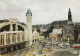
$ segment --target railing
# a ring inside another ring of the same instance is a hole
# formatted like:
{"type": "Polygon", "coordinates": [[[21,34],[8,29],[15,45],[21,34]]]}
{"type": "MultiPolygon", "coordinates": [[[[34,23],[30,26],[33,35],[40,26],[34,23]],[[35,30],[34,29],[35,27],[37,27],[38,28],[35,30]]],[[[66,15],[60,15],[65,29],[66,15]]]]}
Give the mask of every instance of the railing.
{"type": "Polygon", "coordinates": [[[10,31],[12,32],[7,31],[5,32],[0,32],[0,46],[3,45],[7,45],[17,43],[25,41],[24,40],[24,31],[10,31]]]}

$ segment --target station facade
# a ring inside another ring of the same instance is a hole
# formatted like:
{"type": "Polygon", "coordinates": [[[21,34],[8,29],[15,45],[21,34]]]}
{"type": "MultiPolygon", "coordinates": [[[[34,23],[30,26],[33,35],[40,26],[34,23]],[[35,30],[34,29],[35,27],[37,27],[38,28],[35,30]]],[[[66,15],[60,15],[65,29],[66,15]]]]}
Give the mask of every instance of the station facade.
{"type": "Polygon", "coordinates": [[[2,54],[6,53],[17,50],[23,48],[27,47],[26,46],[26,41],[23,39],[25,39],[24,34],[25,27],[21,24],[19,23],[17,19],[12,19],[12,18],[9,20],[1,20],[0,25],[0,50],[2,53],[2,54]]]}

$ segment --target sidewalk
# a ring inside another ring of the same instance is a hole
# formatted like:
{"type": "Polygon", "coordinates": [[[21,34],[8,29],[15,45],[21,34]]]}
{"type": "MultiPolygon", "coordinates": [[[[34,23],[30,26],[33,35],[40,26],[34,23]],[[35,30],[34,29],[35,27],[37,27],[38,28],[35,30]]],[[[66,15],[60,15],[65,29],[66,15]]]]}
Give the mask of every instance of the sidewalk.
{"type": "Polygon", "coordinates": [[[30,49],[34,47],[36,45],[31,45],[33,46],[28,46],[22,49],[17,50],[9,53],[5,54],[5,56],[14,56],[14,54],[19,53],[21,54],[22,52],[26,52],[30,49]]]}
{"type": "Polygon", "coordinates": [[[36,49],[40,49],[41,47],[41,45],[37,43],[38,44],[34,44],[30,46],[25,47],[25,48],[14,51],[6,54],[5,56],[25,56],[26,54],[27,53],[32,51],[36,49]]]}

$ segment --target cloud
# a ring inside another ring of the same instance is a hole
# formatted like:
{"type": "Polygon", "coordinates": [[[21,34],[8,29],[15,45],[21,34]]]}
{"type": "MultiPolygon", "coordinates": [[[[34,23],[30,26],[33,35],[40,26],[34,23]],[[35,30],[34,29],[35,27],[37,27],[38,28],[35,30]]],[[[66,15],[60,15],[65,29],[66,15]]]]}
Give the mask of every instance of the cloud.
{"type": "Polygon", "coordinates": [[[79,11],[80,9],[80,4],[79,0],[0,0],[0,17],[1,19],[8,18],[17,18],[21,23],[21,21],[26,23],[26,18],[25,14],[26,14],[28,8],[30,8],[32,12],[33,15],[32,20],[33,20],[32,23],[35,24],[46,24],[55,20],[67,20],[68,10],[68,8],[71,8],[72,15],[73,17],[72,16],[74,22],[75,21],[79,21],[80,15],[79,17],[80,13],[79,11]]]}

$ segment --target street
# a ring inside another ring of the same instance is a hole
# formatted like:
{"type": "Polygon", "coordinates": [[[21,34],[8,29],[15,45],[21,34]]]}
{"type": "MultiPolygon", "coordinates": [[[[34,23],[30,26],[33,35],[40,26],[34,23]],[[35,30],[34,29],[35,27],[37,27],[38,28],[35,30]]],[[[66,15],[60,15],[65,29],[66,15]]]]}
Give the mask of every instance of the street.
{"type": "Polygon", "coordinates": [[[73,54],[73,53],[66,51],[57,51],[59,52],[55,52],[55,53],[51,55],[54,56],[78,56],[73,54]]]}
{"type": "Polygon", "coordinates": [[[53,48],[53,52],[51,56],[77,56],[78,52],[78,50],[74,50],[76,49],[70,47],[69,45],[67,48],[63,49],[61,48],[57,49],[57,47],[53,48]]]}
{"type": "Polygon", "coordinates": [[[52,51],[51,56],[77,56],[78,50],[74,50],[76,49],[69,47],[71,46],[68,46],[65,48],[64,49],[57,46],[53,47],[53,50],[52,49],[52,47],[48,48],[47,49],[48,45],[45,44],[44,46],[42,43],[38,43],[34,45],[31,46],[33,47],[29,46],[28,47],[14,52],[14,53],[6,55],[7,56],[26,56],[27,53],[32,51],[35,50],[40,49],[44,49],[52,50],[52,51]]]}

